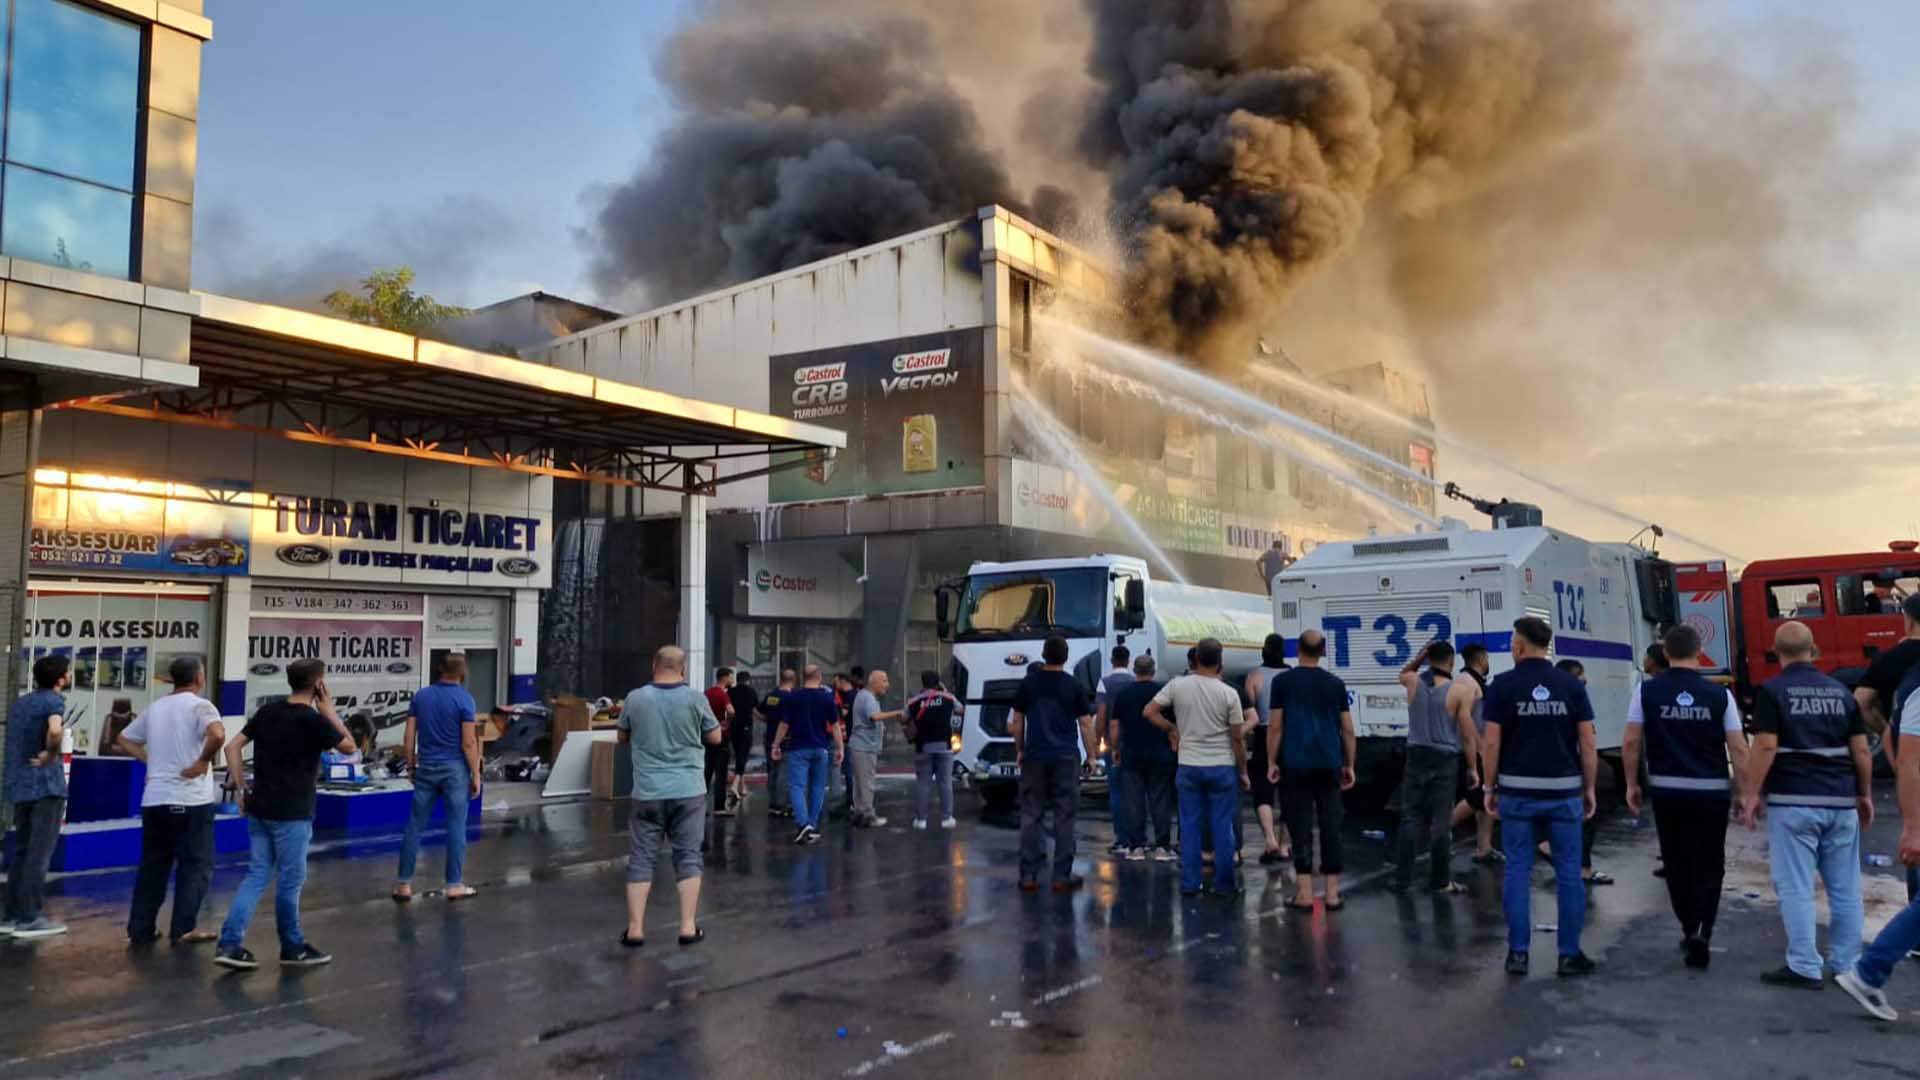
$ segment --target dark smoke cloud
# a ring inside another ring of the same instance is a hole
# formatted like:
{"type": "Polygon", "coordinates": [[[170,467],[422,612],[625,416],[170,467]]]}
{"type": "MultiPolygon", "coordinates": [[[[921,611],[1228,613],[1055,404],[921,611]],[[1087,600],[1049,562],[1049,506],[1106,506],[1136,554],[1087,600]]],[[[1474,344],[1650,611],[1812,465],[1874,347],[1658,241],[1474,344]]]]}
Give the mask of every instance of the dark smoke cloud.
{"type": "Polygon", "coordinates": [[[1132,303],[1142,334],[1155,343],[1207,360],[1248,356],[1257,324],[1309,277],[1353,246],[1372,211],[1418,219],[1438,213],[1460,192],[1578,130],[1587,109],[1619,77],[1628,39],[1605,3],[1538,0],[1494,5],[1395,0],[1087,0],[1095,34],[1090,70],[1102,93],[1079,138],[1081,152],[1110,172],[1115,213],[1132,255],[1132,303]]]}
{"type": "Polygon", "coordinates": [[[329,241],[293,250],[270,243],[246,216],[230,206],[202,207],[196,223],[194,285],[212,292],[292,307],[321,310],[321,298],[335,289],[354,290],[371,271],[407,265],[416,271],[416,288],[449,303],[483,302],[499,298],[488,291],[498,281],[512,281],[511,252],[528,237],[529,228],[515,213],[490,198],[474,194],[452,194],[422,205],[372,208],[361,217],[339,220],[329,241]]]}
{"type": "Polygon", "coordinates": [[[969,105],[943,80],[928,23],[908,15],[877,14],[858,21],[830,21],[800,5],[777,8],[749,3],[730,7],[681,29],[661,50],[657,73],[680,114],[634,177],[610,190],[598,215],[593,278],[605,295],[642,293],[656,302],[798,265],[969,213],[982,204],[1008,200],[1010,184],[969,105]]]}

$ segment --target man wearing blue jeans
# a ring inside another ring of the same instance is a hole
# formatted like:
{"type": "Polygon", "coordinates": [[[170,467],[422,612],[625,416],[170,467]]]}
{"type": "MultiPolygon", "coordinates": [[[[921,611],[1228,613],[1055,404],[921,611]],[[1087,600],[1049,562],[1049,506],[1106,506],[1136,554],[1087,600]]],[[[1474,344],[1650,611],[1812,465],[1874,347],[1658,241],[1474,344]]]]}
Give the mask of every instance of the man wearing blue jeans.
{"type": "MultiPolygon", "coordinates": [[[[1876,1018],[1890,1022],[1898,1020],[1898,1012],[1887,1002],[1883,989],[1901,958],[1920,946],[1920,899],[1910,894],[1909,904],[1886,925],[1851,970],[1840,973],[1835,982],[1876,1018]]],[[[1899,856],[1911,874],[1920,864],[1920,739],[1909,739],[1900,744],[1897,763],[1898,793],[1902,816],[1899,856]]],[[[1920,665],[1903,684],[1891,719],[1895,731],[1920,731],[1920,665]]]]}
{"type": "Polygon", "coordinates": [[[783,692],[779,710],[779,722],[771,743],[772,760],[785,762],[796,831],[792,841],[797,845],[809,845],[820,841],[819,826],[824,809],[828,775],[829,746],[834,766],[840,764],[845,750],[838,724],[838,707],[832,692],[822,685],[822,673],[817,663],[806,666],[803,687],[783,692]]]}
{"type": "Polygon", "coordinates": [[[1130,801],[1125,789],[1126,780],[1115,754],[1116,740],[1113,734],[1115,718],[1113,708],[1117,694],[1135,681],[1129,668],[1130,650],[1126,645],[1117,645],[1109,652],[1113,668],[1103,676],[1095,694],[1096,723],[1098,734],[1107,742],[1103,761],[1107,768],[1108,800],[1111,820],[1114,824],[1115,839],[1109,851],[1114,855],[1125,856],[1135,845],[1125,842],[1133,836],[1129,824],[1137,830],[1138,822],[1128,823],[1126,819],[1130,801]]]}
{"type": "Polygon", "coordinates": [[[1782,664],[1781,674],[1763,684],[1755,694],[1751,727],[1755,737],[1751,755],[1754,784],[1743,800],[1743,818],[1751,825],[1764,791],[1773,882],[1788,940],[1786,965],[1760,976],[1769,985],[1812,990],[1823,989],[1825,969],[1817,946],[1815,874],[1825,883],[1830,908],[1830,968],[1837,974],[1851,970],[1859,958],[1863,918],[1860,866],[1860,834],[1872,824],[1871,765],[1863,716],[1851,691],[1814,667],[1815,645],[1811,630],[1801,622],[1789,621],[1775,631],[1773,649],[1782,664]]]}
{"type": "Polygon", "coordinates": [[[1597,749],[1593,710],[1584,683],[1549,660],[1553,629],[1545,620],[1530,615],[1515,621],[1512,642],[1515,667],[1495,678],[1486,689],[1482,751],[1489,777],[1496,779],[1486,798],[1488,812],[1500,818],[1506,857],[1503,897],[1509,932],[1508,975],[1523,976],[1529,972],[1531,935],[1531,870],[1534,846],[1543,831],[1549,843],[1555,872],[1558,907],[1558,975],[1565,977],[1590,975],[1598,966],[1579,947],[1587,901],[1581,875],[1582,823],[1596,812],[1597,749]]]}
{"type": "Polygon", "coordinates": [[[437,682],[414,695],[409,708],[404,745],[405,758],[412,769],[414,790],[410,815],[400,851],[397,883],[391,897],[397,902],[409,902],[421,835],[437,802],[445,806],[447,833],[445,895],[450,901],[471,897],[477,891],[463,882],[468,804],[480,792],[480,768],[475,701],[462,685],[468,673],[465,655],[451,652],[443,658],[437,682]]]}
{"type": "Polygon", "coordinates": [[[329,962],[331,957],[304,939],[299,922],[299,900],[305,878],[307,849],[311,838],[320,754],[327,749],[350,753],[355,743],[336,713],[324,677],[325,665],[317,659],[302,659],[287,666],[290,692],[285,699],[262,705],[226,750],[229,789],[238,786],[245,775],[243,749],[253,746],[254,778],[241,803],[247,819],[250,845],[249,866],[220,934],[214,963],[233,969],[250,971],[259,963],[243,943],[256,907],[271,880],[275,883],[275,911],[282,966],[315,966],[329,962]]]}
{"type": "Polygon", "coordinates": [[[1172,680],[1158,691],[1143,711],[1146,720],[1165,731],[1174,732],[1178,766],[1176,779],[1181,837],[1181,887],[1183,895],[1198,895],[1203,884],[1201,845],[1190,840],[1201,836],[1204,822],[1210,835],[1220,840],[1214,864],[1213,891],[1222,896],[1239,893],[1235,852],[1228,846],[1238,812],[1238,791],[1249,782],[1240,693],[1220,678],[1224,647],[1217,639],[1205,638],[1196,647],[1193,671],[1172,680]],[[1169,724],[1164,714],[1170,708],[1175,720],[1169,724]]]}

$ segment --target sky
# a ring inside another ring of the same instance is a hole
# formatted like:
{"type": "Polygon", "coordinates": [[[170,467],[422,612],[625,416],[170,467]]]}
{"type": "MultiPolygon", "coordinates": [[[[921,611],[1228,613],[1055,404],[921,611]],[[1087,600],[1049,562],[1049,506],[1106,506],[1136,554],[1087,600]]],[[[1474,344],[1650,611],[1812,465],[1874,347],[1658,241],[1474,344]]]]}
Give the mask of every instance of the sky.
{"type": "MultiPolygon", "coordinates": [[[[380,266],[413,265],[421,288],[448,302],[475,306],[537,288],[600,303],[588,275],[587,226],[602,186],[627,179],[669,117],[651,73],[657,45],[685,13],[689,1],[463,0],[462,4],[352,0],[320,5],[284,0],[207,0],[216,35],[204,53],[196,217],[196,288],[278,302],[303,304],[380,266]]],[[[1619,365],[1617,380],[1589,341],[1564,360],[1567,384],[1557,418],[1533,424],[1520,403],[1510,417],[1484,407],[1502,388],[1479,388],[1469,410],[1458,385],[1434,386],[1442,430],[1530,464],[1577,490],[1746,558],[1870,548],[1920,531],[1920,342],[1904,296],[1920,250],[1920,182],[1910,173],[1875,190],[1873,209],[1854,217],[1848,236],[1808,246],[1797,270],[1820,287],[1824,305],[1802,318],[1768,321],[1762,340],[1703,340],[1649,357],[1619,365]]],[[[1902,0],[1809,5],[1799,0],[1713,0],[1674,7],[1678,42],[1726,54],[1784,101],[1841,87],[1851,98],[1841,144],[1863,157],[1920,148],[1920,14],[1902,0]]],[[[1556,523],[1599,540],[1632,530],[1443,444],[1441,472],[1474,489],[1541,500],[1556,523]]],[[[1555,333],[1596,333],[1635,321],[1633,309],[1579,311],[1584,297],[1567,295],[1529,316],[1545,365],[1554,364],[1555,333]]],[[[1836,204],[1861,197],[1852,187],[1831,192],[1836,204]]]]}

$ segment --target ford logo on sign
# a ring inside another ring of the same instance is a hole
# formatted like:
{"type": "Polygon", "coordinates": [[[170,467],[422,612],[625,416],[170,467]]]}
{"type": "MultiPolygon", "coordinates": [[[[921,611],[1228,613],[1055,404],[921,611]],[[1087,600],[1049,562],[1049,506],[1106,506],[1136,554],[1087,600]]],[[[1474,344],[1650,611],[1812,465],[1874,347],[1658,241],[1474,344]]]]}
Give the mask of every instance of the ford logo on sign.
{"type": "Polygon", "coordinates": [[[1025,654],[1017,653],[1011,653],[1006,655],[1004,662],[1009,666],[1025,666],[1028,662],[1028,658],[1025,654]]]}
{"type": "Polygon", "coordinates": [[[280,665],[264,662],[251,665],[249,670],[251,674],[259,676],[270,676],[278,674],[281,670],[280,665]]]}
{"type": "Polygon", "coordinates": [[[405,661],[395,661],[388,664],[386,669],[389,673],[396,674],[405,674],[413,671],[413,665],[405,661]]]}
{"type": "Polygon", "coordinates": [[[284,563],[297,566],[312,566],[326,563],[331,558],[327,549],[319,545],[302,543],[285,545],[278,548],[276,552],[277,558],[284,563]]]}
{"type": "Polygon", "coordinates": [[[533,560],[522,557],[514,557],[501,560],[495,565],[500,573],[514,577],[528,577],[538,572],[539,564],[533,560]]]}

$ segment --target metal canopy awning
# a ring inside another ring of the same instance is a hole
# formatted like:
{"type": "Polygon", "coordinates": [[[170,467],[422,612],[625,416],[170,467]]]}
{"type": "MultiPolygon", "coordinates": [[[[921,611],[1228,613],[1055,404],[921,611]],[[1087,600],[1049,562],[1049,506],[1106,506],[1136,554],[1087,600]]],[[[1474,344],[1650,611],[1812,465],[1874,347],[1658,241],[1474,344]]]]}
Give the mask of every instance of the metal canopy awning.
{"type": "Polygon", "coordinates": [[[192,320],[190,359],[200,385],[73,400],[52,406],[256,433],[370,451],[687,493],[710,493],[716,485],[803,463],[845,447],[844,432],[308,313],[199,293],[201,310],[192,320]],[[762,464],[745,459],[797,452],[799,456],[762,464]]]}

